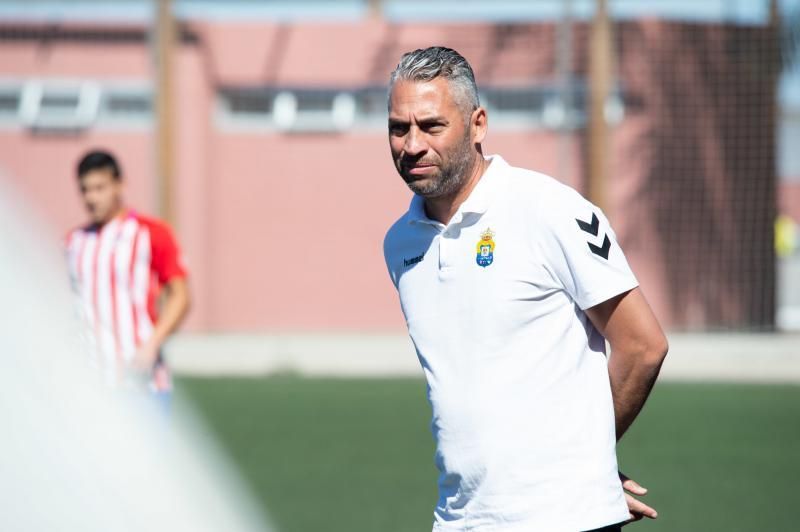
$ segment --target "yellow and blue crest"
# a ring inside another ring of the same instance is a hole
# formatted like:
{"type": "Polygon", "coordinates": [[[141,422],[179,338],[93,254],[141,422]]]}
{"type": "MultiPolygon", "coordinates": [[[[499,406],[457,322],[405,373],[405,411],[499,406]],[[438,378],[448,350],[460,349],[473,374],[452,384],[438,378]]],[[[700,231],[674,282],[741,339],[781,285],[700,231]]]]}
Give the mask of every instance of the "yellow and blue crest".
{"type": "Polygon", "coordinates": [[[481,238],[477,245],[477,255],[476,260],[478,265],[485,268],[493,263],[493,253],[495,248],[495,244],[493,237],[495,233],[488,227],[484,232],[481,233],[481,238]]]}

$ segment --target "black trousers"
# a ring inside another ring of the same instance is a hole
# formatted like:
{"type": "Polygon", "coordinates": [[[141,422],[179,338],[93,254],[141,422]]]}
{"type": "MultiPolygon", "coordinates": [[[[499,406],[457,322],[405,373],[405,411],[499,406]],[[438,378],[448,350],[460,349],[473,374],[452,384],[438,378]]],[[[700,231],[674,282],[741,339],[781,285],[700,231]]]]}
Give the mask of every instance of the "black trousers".
{"type": "Polygon", "coordinates": [[[602,528],[589,531],[585,531],[588,532],[621,532],[622,528],[622,524],[616,524],[614,525],[610,525],[602,528]]]}

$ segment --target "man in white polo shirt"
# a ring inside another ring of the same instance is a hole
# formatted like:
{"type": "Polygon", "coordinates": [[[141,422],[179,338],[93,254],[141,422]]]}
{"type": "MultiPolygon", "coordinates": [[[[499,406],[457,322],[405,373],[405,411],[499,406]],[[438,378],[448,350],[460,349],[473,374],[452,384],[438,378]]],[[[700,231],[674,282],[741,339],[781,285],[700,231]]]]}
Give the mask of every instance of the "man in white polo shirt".
{"type": "MultiPolygon", "coordinates": [[[[651,311],[603,213],[570,188],[545,175],[512,167],[499,156],[484,157],[480,146],[487,132],[487,113],[479,104],[473,72],[466,60],[452,49],[434,47],[405,54],[390,79],[389,141],[396,168],[415,195],[408,211],[390,228],[384,243],[385,258],[428,384],[439,476],[439,499],[434,512],[434,530],[525,532],[616,530],[626,521],[657,516],[654,510],[624,492],[616,461],[615,445],[641,409],[655,381],[667,349],[666,338],[651,311]],[[610,342],[611,356],[605,357],[605,338],[610,342]]],[[[641,496],[647,491],[624,477],[626,490],[641,496]]]]}

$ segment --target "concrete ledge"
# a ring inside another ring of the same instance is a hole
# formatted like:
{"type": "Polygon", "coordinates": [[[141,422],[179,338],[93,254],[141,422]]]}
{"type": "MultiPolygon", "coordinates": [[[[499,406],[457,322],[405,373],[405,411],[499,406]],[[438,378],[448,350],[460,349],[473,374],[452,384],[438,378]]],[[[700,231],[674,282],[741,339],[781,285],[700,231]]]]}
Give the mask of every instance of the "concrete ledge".
{"type": "Polygon", "coordinates": [[[703,334],[670,334],[670,351],[663,369],[663,377],[667,379],[680,380],[715,380],[749,382],[777,382],[800,383],[800,334],[792,333],[756,333],[752,334],[738,333],[715,333],[703,334]]]}
{"type": "MultiPolygon", "coordinates": [[[[244,335],[186,334],[177,336],[167,347],[167,357],[178,374],[200,376],[255,376],[289,372],[310,376],[346,376],[369,377],[394,376],[422,376],[412,344],[406,335],[392,334],[315,334],[244,335]]],[[[687,334],[670,334],[670,353],[662,371],[662,379],[684,380],[800,383],[800,334],[749,334],[739,333],[687,334]]]]}
{"type": "Polygon", "coordinates": [[[421,376],[421,370],[412,343],[406,335],[347,334],[308,334],[253,335],[179,335],[167,345],[167,356],[172,367],[180,374],[193,375],[229,375],[234,376],[263,375],[285,372],[324,376],[421,376]]]}

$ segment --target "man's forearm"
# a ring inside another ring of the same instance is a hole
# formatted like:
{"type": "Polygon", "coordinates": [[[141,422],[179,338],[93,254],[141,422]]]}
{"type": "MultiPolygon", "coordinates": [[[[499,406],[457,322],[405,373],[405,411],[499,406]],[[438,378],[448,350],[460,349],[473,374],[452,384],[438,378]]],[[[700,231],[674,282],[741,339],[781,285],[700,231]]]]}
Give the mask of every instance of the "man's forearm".
{"type": "Polygon", "coordinates": [[[595,327],[609,342],[611,349],[608,366],[615,411],[617,439],[621,438],[641,410],[654,384],[668,349],[668,342],[658,322],[640,290],[636,288],[586,310],[587,314],[595,327]]]}
{"type": "Polygon", "coordinates": [[[160,346],[177,328],[187,313],[189,306],[189,298],[188,289],[183,281],[169,287],[167,296],[160,314],[158,321],[155,325],[152,338],[155,343],[160,346]]]}
{"type": "Polygon", "coordinates": [[[642,353],[614,353],[613,346],[608,366],[616,421],[616,436],[618,441],[625,433],[641,410],[654,385],[660,370],[661,364],[666,354],[666,349],[660,350],[656,349],[642,353]]]}

